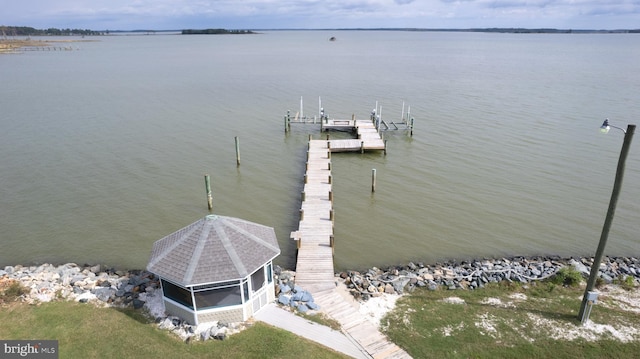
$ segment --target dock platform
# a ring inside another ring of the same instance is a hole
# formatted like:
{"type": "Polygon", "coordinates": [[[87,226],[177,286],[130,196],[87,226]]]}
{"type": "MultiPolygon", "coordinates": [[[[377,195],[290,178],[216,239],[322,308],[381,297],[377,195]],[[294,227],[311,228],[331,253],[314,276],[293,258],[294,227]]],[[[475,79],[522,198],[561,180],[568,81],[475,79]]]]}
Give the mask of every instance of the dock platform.
{"type": "Polygon", "coordinates": [[[329,120],[323,123],[323,129],[341,129],[348,128],[354,130],[357,135],[357,139],[347,139],[329,140],[329,145],[332,152],[358,151],[363,152],[367,150],[386,150],[386,144],[381,133],[377,130],[372,122],[367,120],[329,120]]]}
{"type": "MultiPolygon", "coordinates": [[[[376,102],[375,108],[370,114],[369,120],[356,120],[354,113],[350,119],[345,119],[331,118],[327,115],[322,107],[320,99],[319,100],[319,109],[318,114],[311,117],[305,116],[303,110],[302,97],[300,100],[300,110],[292,117],[290,109],[284,118],[285,124],[285,132],[289,132],[292,124],[307,124],[320,125],[321,131],[336,130],[350,130],[355,131],[359,127],[371,124],[371,127],[367,126],[366,128],[372,128],[380,135],[384,131],[391,131],[404,130],[409,132],[411,136],[413,135],[414,119],[411,115],[409,106],[405,113],[405,103],[402,104],[402,113],[399,121],[387,120],[382,118],[382,107],[376,102]]],[[[373,131],[363,130],[366,135],[371,135],[373,131]]]]}

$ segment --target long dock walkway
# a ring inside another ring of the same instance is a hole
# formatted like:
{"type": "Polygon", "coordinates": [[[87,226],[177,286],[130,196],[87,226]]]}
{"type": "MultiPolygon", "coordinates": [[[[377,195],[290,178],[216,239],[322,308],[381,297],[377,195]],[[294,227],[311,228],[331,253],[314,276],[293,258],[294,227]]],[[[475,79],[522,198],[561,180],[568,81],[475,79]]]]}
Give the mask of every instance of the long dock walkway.
{"type": "Polygon", "coordinates": [[[333,216],[331,176],[331,151],[327,141],[319,140],[309,140],[308,148],[304,189],[302,193],[303,198],[300,213],[299,231],[292,232],[291,237],[297,241],[296,284],[301,286],[311,293],[328,289],[335,287],[334,280],[333,253],[333,216]]]}
{"type": "Polygon", "coordinates": [[[333,262],[334,240],[334,220],[331,163],[331,151],[352,151],[364,149],[384,149],[384,143],[375,129],[376,136],[372,135],[364,120],[362,125],[357,122],[359,140],[309,140],[308,148],[304,189],[302,195],[299,229],[291,233],[291,238],[297,241],[297,259],[295,283],[311,293],[322,311],[340,323],[345,334],[361,347],[362,351],[372,358],[411,358],[406,352],[391,342],[371,323],[358,312],[359,303],[337,290],[333,262]],[[357,145],[349,145],[346,141],[356,141],[357,145]]]}

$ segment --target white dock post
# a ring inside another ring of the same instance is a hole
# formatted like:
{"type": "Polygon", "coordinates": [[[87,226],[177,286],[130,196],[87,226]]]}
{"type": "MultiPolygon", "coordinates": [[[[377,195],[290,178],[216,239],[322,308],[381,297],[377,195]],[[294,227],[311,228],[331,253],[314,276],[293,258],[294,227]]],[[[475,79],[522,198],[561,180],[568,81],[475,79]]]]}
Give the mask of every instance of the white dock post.
{"type": "Polygon", "coordinates": [[[303,107],[303,98],[301,95],[300,102],[300,117],[303,118],[304,118],[303,107]]]}

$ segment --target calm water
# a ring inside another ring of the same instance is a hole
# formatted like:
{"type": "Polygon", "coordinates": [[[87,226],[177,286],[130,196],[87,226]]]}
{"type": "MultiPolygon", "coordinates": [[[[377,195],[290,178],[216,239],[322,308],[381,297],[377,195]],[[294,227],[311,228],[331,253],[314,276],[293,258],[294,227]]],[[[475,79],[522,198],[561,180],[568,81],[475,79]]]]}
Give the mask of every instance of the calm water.
{"type": "MultiPolygon", "coordinates": [[[[337,154],[333,156],[335,204],[336,268],[355,269],[421,260],[431,262],[443,259],[537,254],[594,255],[607,208],[623,134],[613,129],[606,137],[597,131],[605,116],[621,127],[637,122],[640,111],[640,36],[629,34],[605,35],[433,33],[429,32],[354,32],[276,31],[254,36],[108,36],[71,44],[78,51],[38,52],[0,56],[0,154],[0,266],[49,262],[102,263],[119,267],[142,268],[146,265],[153,242],[207,215],[203,174],[211,174],[215,213],[246,219],[274,227],[284,254],[276,261],[287,267],[294,267],[294,245],[288,236],[297,226],[307,134],[320,135],[318,126],[298,126],[285,135],[282,122],[287,109],[297,112],[302,95],[307,116],[318,112],[318,96],[329,116],[366,118],[378,100],[385,120],[399,119],[404,101],[417,121],[413,138],[402,132],[386,132],[389,153],[337,154]],[[240,138],[241,166],[236,167],[234,135],[240,138]],[[377,192],[370,192],[371,170],[377,169],[377,192]]],[[[625,180],[606,250],[611,255],[640,255],[640,139],[635,139],[628,158],[625,180]]]]}

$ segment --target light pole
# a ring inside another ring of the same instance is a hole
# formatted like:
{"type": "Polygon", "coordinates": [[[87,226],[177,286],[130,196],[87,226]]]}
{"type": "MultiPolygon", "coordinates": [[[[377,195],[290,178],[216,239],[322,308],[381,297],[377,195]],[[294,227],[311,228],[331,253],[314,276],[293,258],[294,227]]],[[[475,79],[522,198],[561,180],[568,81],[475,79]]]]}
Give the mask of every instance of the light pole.
{"type": "Polygon", "coordinates": [[[580,308],[578,319],[584,324],[588,318],[591,306],[598,295],[592,292],[594,286],[597,278],[603,254],[614,215],[618,198],[622,183],[625,167],[625,163],[631,142],[636,126],[633,124],[629,124],[626,130],[609,124],[609,120],[605,119],[601,127],[602,133],[607,133],[611,127],[621,130],[625,133],[624,139],[617,167],[616,175],[611,197],[605,221],[603,227],[599,243],[590,272],[589,277],[580,308]]]}

